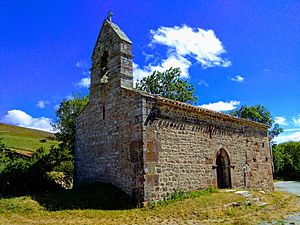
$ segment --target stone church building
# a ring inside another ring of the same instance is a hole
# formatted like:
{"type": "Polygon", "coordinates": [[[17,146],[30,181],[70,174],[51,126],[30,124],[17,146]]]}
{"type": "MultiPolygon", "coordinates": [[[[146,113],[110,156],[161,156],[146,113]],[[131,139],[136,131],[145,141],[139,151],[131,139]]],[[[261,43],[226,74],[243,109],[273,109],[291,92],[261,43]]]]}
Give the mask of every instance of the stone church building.
{"type": "Polygon", "coordinates": [[[132,57],[132,43],[122,30],[108,17],[103,23],[92,57],[90,97],[88,104],[81,113],[77,120],[75,159],[75,173],[74,182],[75,186],[98,181],[113,184],[140,202],[146,202],[151,200],[160,199],[163,195],[179,190],[192,190],[203,189],[213,186],[220,188],[232,188],[236,187],[273,190],[272,169],[272,160],[270,152],[267,125],[233,117],[226,114],[213,111],[139,91],[133,88],[132,57]]]}

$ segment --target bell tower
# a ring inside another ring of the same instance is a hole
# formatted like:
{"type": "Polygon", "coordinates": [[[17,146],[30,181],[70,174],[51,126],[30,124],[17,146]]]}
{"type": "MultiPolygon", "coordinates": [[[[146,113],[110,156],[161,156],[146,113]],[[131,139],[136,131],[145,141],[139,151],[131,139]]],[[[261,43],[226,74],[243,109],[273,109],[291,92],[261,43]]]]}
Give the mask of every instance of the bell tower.
{"type": "Polygon", "coordinates": [[[110,11],[108,15],[104,21],[92,55],[91,82],[90,95],[90,99],[92,102],[94,98],[98,98],[98,93],[104,89],[110,91],[113,89],[116,89],[120,87],[126,87],[133,88],[132,57],[132,52],[131,47],[132,43],[126,35],[117,25],[112,22],[112,14],[110,11]]]}

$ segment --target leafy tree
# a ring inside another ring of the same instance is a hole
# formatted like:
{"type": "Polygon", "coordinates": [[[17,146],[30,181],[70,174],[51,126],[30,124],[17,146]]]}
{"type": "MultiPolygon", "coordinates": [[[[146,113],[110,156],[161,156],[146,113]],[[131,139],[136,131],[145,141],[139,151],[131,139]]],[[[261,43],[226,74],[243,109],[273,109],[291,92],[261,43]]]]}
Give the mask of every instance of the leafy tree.
{"type": "Polygon", "coordinates": [[[287,142],[282,144],[274,145],[273,148],[273,153],[275,174],[275,178],[278,178],[286,180],[300,180],[300,142],[287,142]]]}
{"type": "Polygon", "coordinates": [[[272,139],[277,136],[281,133],[283,132],[283,130],[279,125],[278,123],[274,123],[270,130],[269,129],[269,134],[272,139]]]}
{"type": "Polygon", "coordinates": [[[74,96],[73,98],[65,100],[62,101],[56,113],[57,118],[58,118],[56,122],[53,126],[58,132],[55,134],[58,140],[62,142],[63,145],[72,152],[74,151],[75,145],[76,123],[76,119],[79,115],[88,102],[88,96],[84,97],[74,96]]]}
{"type": "Polygon", "coordinates": [[[263,123],[269,126],[270,126],[269,133],[269,134],[272,139],[276,136],[283,132],[283,129],[279,127],[279,126],[274,120],[271,115],[271,114],[268,109],[263,106],[258,104],[259,105],[249,106],[242,106],[238,109],[234,110],[230,112],[230,115],[235,116],[241,118],[248,119],[257,122],[263,123]]]}
{"type": "Polygon", "coordinates": [[[156,94],[164,97],[178,101],[190,103],[196,103],[198,97],[194,96],[195,92],[194,86],[188,82],[188,80],[181,79],[180,76],[181,73],[179,68],[171,68],[163,72],[155,71],[149,76],[144,78],[136,83],[136,88],[147,92],[152,94],[156,94]]]}

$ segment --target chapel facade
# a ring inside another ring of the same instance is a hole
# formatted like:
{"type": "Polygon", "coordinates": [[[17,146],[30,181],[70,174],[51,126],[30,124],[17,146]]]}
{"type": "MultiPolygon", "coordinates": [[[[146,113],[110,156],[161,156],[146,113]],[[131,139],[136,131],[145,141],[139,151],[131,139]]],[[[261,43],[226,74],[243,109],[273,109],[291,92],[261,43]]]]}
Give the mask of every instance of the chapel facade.
{"type": "Polygon", "coordinates": [[[231,116],[199,107],[142,92],[133,88],[132,57],[132,43],[122,30],[107,17],[103,23],[92,57],[90,97],[89,102],[77,119],[74,186],[98,181],[112,184],[118,187],[141,203],[159,199],[166,194],[179,190],[187,191],[191,190],[204,189],[214,186],[220,188],[244,188],[273,190],[272,161],[268,135],[268,126],[263,124],[231,116]]]}

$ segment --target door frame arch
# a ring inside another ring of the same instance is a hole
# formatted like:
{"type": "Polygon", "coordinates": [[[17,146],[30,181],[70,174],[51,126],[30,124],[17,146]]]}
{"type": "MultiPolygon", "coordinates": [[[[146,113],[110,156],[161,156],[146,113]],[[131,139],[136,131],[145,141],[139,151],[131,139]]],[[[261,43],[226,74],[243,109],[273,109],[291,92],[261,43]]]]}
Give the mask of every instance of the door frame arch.
{"type": "Polygon", "coordinates": [[[231,169],[231,163],[230,156],[227,151],[223,148],[222,148],[217,151],[215,160],[216,164],[216,173],[217,187],[221,189],[224,188],[232,188],[231,169]]]}

